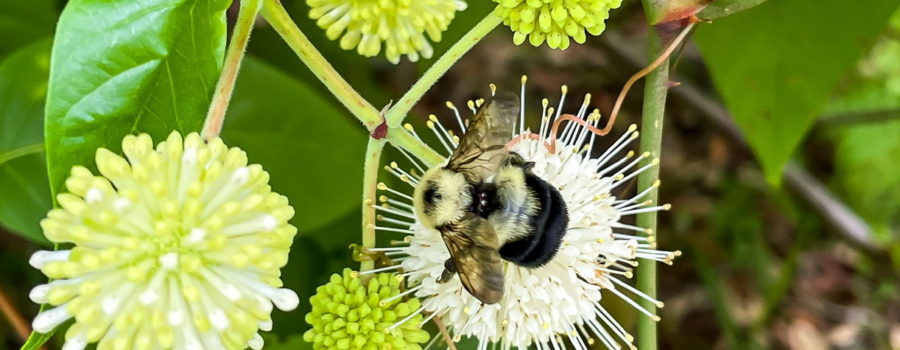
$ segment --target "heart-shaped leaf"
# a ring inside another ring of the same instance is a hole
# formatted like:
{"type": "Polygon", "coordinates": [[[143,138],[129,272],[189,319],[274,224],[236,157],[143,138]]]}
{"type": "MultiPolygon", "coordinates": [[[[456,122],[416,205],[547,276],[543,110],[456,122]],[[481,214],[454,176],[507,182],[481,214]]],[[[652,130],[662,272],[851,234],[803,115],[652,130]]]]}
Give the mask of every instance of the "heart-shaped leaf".
{"type": "Polygon", "coordinates": [[[45,128],[49,176],[53,195],[60,191],[72,165],[93,166],[95,150],[102,146],[118,152],[122,137],[128,133],[146,132],[159,141],[175,129],[183,133],[197,131],[201,128],[223,59],[226,34],[225,10],[231,2],[226,0],[141,0],[131,1],[75,0],[68,3],[60,18],[53,49],[45,128]]]}
{"type": "Polygon", "coordinates": [[[769,183],[778,183],[783,167],[840,80],[866,50],[878,34],[885,29],[889,18],[898,5],[897,0],[870,0],[863,2],[839,0],[782,0],[772,1],[733,16],[726,17],[698,29],[695,39],[705,59],[718,91],[738,124],[744,132],[751,147],[760,160],[769,183]],[[854,23],[845,26],[839,23],[854,23]]]}
{"type": "Polygon", "coordinates": [[[46,82],[49,72],[49,56],[51,44],[50,40],[46,39],[22,48],[9,56],[0,66],[0,139],[0,224],[33,241],[45,245],[49,243],[44,237],[38,223],[51,207],[42,143],[43,107],[46,94],[46,82]]]}

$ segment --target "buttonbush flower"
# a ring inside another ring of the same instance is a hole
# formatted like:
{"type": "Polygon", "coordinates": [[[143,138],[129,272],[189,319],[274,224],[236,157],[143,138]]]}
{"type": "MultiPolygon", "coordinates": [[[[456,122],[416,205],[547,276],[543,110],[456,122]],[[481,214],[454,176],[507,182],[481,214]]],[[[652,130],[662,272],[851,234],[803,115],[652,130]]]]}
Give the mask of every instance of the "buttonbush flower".
{"type": "Polygon", "coordinates": [[[461,0],[306,0],[311,9],[309,14],[310,18],[317,20],[317,25],[326,30],[327,37],[332,40],[340,39],[340,47],[346,50],[355,49],[361,56],[372,57],[378,55],[383,49],[386,58],[393,63],[398,63],[401,56],[406,55],[410,61],[415,62],[421,57],[427,59],[432,56],[433,50],[428,39],[435,42],[441,41],[442,32],[446,30],[456,12],[466,9],[466,3],[461,0]]]}
{"type": "Polygon", "coordinates": [[[51,210],[41,225],[48,240],[73,246],[65,250],[35,252],[30,263],[54,280],[34,288],[29,295],[33,301],[56,306],[39,313],[33,321],[34,331],[47,333],[70,318],[76,319],[66,333],[65,350],[79,350],[94,342],[101,349],[259,349],[264,343],[257,331],[271,329],[270,314],[274,306],[282,310],[292,310],[298,305],[298,297],[293,291],[283,288],[279,269],[286,264],[296,228],[286,222],[295,214],[286,197],[271,191],[268,174],[258,164],[248,165],[246,153],[237,148],[227,148],[218,137],[205,144],[195,132],[183,139],[179,133],[174,132],[154,149],[151,138],[146,134],[126,136],[121,143],[125,158],[101,147],[95,154],[100,176],[81,166],[74,167],[65,183],[68,192],[56,196],[61,208],[51,210]]]}
{"type": "Polygon", "coordinates": [[[328,283],[317,288],[317,294],[310,298],[312,310],[306,317],[306,321],[313,327],[304,334],[304,340],[313,344],[314,349],[364,349],[368,350],[391,349],[399,350],[408,349],[422,349],[419,345],[429,339],[428,333],[420,328],[423,318],[421,305],[418,299],[413,297],[403,300],[408,293],[401,292],[401,280],[397,275],[386,273],[374,275],[367,282],[363,282],[357,273],[345,268],[342,275],[333,274],[328,283]]]}
{"type": "Polygon", "coordinates": [[[617,8],[621,5],[621,0],[494,0],[498,5],[495,9],[495,14],[503,18],[504,24],[508,25],[514,33],[514,41],[518,46],[525,41],[526,37],[533,46],[540,46],[545,40],[549,47],[556,49],[567,49],[570,43],[570,38],[580,44],[585,42],[586,38],[585,31],[595,36],[601,34],[605,28],[605,21],[608,17],[610,10],[617,8]]]}
{"type": "MultiPolygon", "coordinates": [[[[563,96],[555,109],[544,98],[541,108],[542,121],[536,134],[524,128],[525,103],[522,98],[522,113],[515,137],[522,139],[510,149],[535,163],[532,172],[559,189],[568,209],[569,223],[561,248],[549,263],[536,268],[525,268],[504,261],[505,286],[504,295],[497,304],[484,304],[466,291],[457,276],[443,283],[437,282],[445,268],[449,254],[439,232],[422,225],[412,209],[412,192],[425,168],[416,162],[408,172],[393,163],[386,170],[408,184],[405,189],[395,189],[379,183],[379,188],[385,192],[376,208],[381,221],[376,229],[389,234],[405,234],[407,238],[393,246],[372,249],[397,259],[399,263],[381,270],[402,270],[410,291],[422,301],[422,311],[439,318],[456,338],[473,337],[479,342],[478,349],[487,349],[498,345],[500,349],[536,347],[540,349],[560,349],[569,346],[582,350],[597,342],[610,349],[618,349],[623,344],[632,347],[633,338],[599,302],[605,296],[614,295],[655,320],[659,318],[640,306],[633,298],[649,300],[661,307],[662,303],[627,283],[639,258],[669,263],[680,253],[657,250],[649,230],[626,223],[624,218],[638,213],[667,210],[669,205],[656,205],[647,199],[651,190],[659,185],[658,181],[648,188],[638,188],[634,196],[619,196],[637,175],[656,166],[658,162],[647,154],[638,155],[626,149],[639,136],[634,124],[607,149],[601,150],[593,134],[579,124],[569,123],[559,130],[554,147],[546,147],[554,121],[559,118],[567,90],[563,87],[563,96]]],[[[458,138],[431,116],[428,126],[449,154],[458,142],[458,138]]],[[[598,111],[588,114],[589,94],[575,116],[595,128],[601,118],[598,111]]],[[[448,106],[455,112],[460,130],[466,130],[459,110],[448,101],[448,106]]],[[[467,106],[474,114],[481,102],[470,102],[467,106]]]]}

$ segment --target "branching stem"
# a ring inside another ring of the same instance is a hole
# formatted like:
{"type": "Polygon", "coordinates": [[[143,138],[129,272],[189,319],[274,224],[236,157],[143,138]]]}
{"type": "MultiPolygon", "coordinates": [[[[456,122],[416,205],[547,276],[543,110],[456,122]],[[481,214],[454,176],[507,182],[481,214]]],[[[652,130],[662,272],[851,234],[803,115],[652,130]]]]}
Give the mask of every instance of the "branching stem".
{"type": "Polygon", "coordinates": [[[485,36],[501,23],[502,19],[492,13],[490,13],[470,30],[458,41],[439,58],[427,70],[401,99],[388,111],[386,119],[389,126],[395,127],[400,125],[413,106],[453,65],[457,61],[474,46],[485,36]]]}
{"type": "MultiPolygon", "coordinates": [[[[649,73],[645,85],[642,118],[640,148],[642,152],[650,152],[652,158],[659,158],[660,154],[665,105],[668,86],[668,55],[663,55],[662,38],[656,31],[651,29],[648,38],[649,46],[648,53],[650,57],[664,57],[656,69],[649,73]]],[[[637,288],[645,293],[651,298],[656,298],[657,291],[656,264],[651,260],[642,259],[636,271],[637,288]]],[[[655,321],[648,317],[638,318],[637,331],[638,346],[640,350],[657,350],[657,326],[655,321]]],[[[653,183],[658,179],[659,167],[651,167],[638,176],[638,188],[652,188],[649,197],[654,203],[658,201],[658,192],[653,183]]],[[[637,225],[647,229],[650,235],[654,235],[657,230],[657,221],[656,212],[646,212],[637,215],[637,225]]],[[[643,299],[639,301],[641,306],[651,313],[655,314],[657,306],[651,301],[643,299]]]]}
{"type": "Polygon", "coordinates": [[[240,5],[240,10],[226,54],[223,66],[202,131],[203,138],[207,140],[217,137],[221,131],[226,113],[234,88],[238,74],[255,21],[263,0],[241,0],[240,5]]]}
{"type": "MultiPolygon", "coordinates": [[[[378,177],[378,171],[381,163],[380,160],[385,141],[384,139],[369,138],[366,151],[364,163],[362,211],[362,247],[365,249],[374,248],[376,243],[376,235],[375,230],[376,220],[375,205],[378,177]]],[[[366,271],[374,268],[374,261],[363,258],[361,264],[360,271],[366,271]]]]}
{"type": "Polygon", "coordinates": [[[282,5],[279,0],[265,0],[263,4],[262,15],[312,72],[345,107],[371,132],[383,122],[381,114],[353,88],[349,84],[314,46],[296,25],[282,5]]]}

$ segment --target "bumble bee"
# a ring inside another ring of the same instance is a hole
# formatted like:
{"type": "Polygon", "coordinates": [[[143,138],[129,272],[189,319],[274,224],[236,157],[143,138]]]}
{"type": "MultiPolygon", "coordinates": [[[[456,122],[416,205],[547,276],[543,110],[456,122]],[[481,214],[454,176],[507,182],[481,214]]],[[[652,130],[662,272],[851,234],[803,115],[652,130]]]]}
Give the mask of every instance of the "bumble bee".
{"type": "Polygon", "coordinates": [[[482,302],[490,304],[499,302],[504,292],[503,260],[525,267],[539,267],[551,260],[558,250],[568,225],[568,214],[564,200],[556,188],[531,172],[534,163],[506,149],[506,143],[510,140],[519,110],[518,96],[504,93],[486,102],[470,122],[469,127],[445,165],[432,168],[424,174],[414,193],[414,204],[417,215],[423,224],[439,232],[451,256],[444,264],[445,269],[438,281],[443,283],[457,274],[468,292],[482,302]]]}

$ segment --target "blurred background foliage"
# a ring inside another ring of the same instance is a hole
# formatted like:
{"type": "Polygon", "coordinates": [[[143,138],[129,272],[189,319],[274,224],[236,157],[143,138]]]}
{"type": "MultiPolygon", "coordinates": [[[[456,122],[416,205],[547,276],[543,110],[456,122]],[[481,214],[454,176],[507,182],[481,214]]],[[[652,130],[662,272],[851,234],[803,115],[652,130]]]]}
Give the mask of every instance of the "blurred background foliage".
{"type": "MultiPolygon", "coordinates": [[[[660,268],[662,348],[681,349],[900,349],[900,106],[900,14],[895,1],[774,0],[701,26],[678,58],[674,79],[683,84],[670,95],[663,146],[661,199],[673,203],[673,210],[661,215],[660,247],[686,252],[673,266],[660,268]],[[873,244],[862,244],[848,236],[834,212],[820,209],[822,198],[810,195],[801,185],[819,186],[864,219],[873,244]],[[812,176],[806,178],[781,176],[786,162],[812,176]]],[[[222,136],[230,145],[242,147],[271,173],[273,189],[288,196],[298,212],[293,221],[301,230],[283,273],[284,283],[307,300],[332,272],[354,265],[348,246],[359,241],[361,177],[365,133],[264,22],[257,23],[222,136]]],[[[41,274],[26,264],[31,251],[49,246],[37,224],[52,204],[43,143],[43,125],[52,37],[65,0],[0,1],[0,293],[27,323],[39,308],[26,299],[29,289],[41,281],[41,274]]],[[[644,63],[645,18],[638,1],[625,1],[620,9],[613,11],[604,34],[564,51],[513,45],[510,31],[502,26],[464,57],[417,105],[408,121],[422,129],[426,115],[451,116],[443,101],[461,102],[488,94],[487,83],[517,91],[520,74],[529,75],[528,98],[535,113],[543,96],[557,101],[560,85],[567,84],[572,97],[566,105],[575,109],[582,94],[591,93],[594,106],[608,112],[624,81],[644,63]]],[[[430,60],[392,65],[380,58],[368,59],[341,49],[306,17],[308,9],[303,1],[284,1],[300,28],[359,92],[379,108],[398,98],[430,64],[430,60]]],[[[275,329],[268,337],[269,349],[308,349],[297,336],[307,329],[303,318],[310,305],[304,303],[292,313],[275,312],[275,329]]],[[[469,9],[459,14],[434,50],[436,58],[495,6],[491,1],[469,1],[469,9]]],[[[0,318],[0,347],[17,348],[22,342],[8,318],[0,318]]],[[[640,100],[633,92],[615,129],[639,122],[640,100]]],[[[634,310],[610,303],[622,319],[634,320],[634,310]]],[[[90,79],[79,76],[76,72],[56,79],[81,84],[90,79]]],[[[122,106],[121,113],[143,113],[145,106],[122,106]]],[[[203,106],[204,90],[197,90],[194,105],[203,106]]],[[[402,159],[402,155],[389,149],[385,160],[402,159]]],[[[202,1],[210,9],[228,2],[202,1]]],[[[385,245],[393,237],[380,237],[385,245]]],[[[237,13],[229,9],[228,21],[237,13]]]]}

